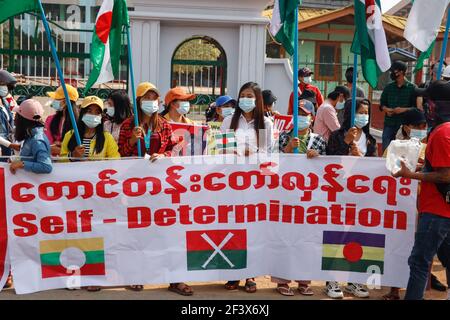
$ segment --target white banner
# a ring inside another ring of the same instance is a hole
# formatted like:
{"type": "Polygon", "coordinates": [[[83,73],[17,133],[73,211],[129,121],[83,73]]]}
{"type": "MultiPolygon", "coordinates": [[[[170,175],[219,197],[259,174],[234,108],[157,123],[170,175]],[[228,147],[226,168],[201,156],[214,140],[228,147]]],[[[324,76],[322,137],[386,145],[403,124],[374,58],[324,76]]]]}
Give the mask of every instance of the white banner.
{"type": "MultiPolygon", "coordinates": [[[[406,287],[409,271],[407,259],[411,251],[415,227],[417,183],[406,179],[393,179],[386,169],[383,159],[344,157],[321,157],[312,160],[296,155],[281,155],[275,162],[219,164],[222,156],[189,157],[158,160],[155,164],[145,160],[126,160],[56,164],[50,175],[35,175],[22,170],[11,176],[7,165],[0,165],[0,183],[4,192],[0,215],[7,215],[8,248],[16,292],[21,294],[50,289],[93,285],[112,286],[139,284],[157,284],[175,282],[232,280],[263,275],[269,275],[296,280],[339,280],[374,285],[406,287]]],[[[227,156],[232,162],[241,161],[233,156],[227,156]]]]}

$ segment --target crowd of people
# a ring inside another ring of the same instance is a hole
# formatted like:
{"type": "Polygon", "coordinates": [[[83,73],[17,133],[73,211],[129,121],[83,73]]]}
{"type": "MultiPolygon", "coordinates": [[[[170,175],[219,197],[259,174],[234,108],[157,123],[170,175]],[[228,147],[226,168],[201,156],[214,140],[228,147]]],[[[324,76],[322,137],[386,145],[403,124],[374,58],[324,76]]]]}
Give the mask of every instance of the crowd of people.
{"type": "MultiPolygon", "coordinates": [[[[381,96],[379,109],[385,114],[381,153],[376,140],[370,133],[370,125],[372,104],[361,88],[357,87],[356,109],[353,122],[352,111],[353,68],[348,68],[345,74],[347,84],[338,86],[324,98],[319,88],[312,84],[312,71],[306,67],[299,70],[299,106],[293,106],[293,93],[288,106],[288,115],[292,115],[294,107],[298,108],[298,132],[285,131],[275,138],[274,119],[279,113],[276,107],[277,97],[269,90],[263,90],[257,83],[249,82],[241,87],[237,97],[220,96],[206,112],[206,120],[217,133],[234,133],[237,143],[235,153],[241,156],[271,152],[306,154],[306,159],[329,155],[368,157],[384,156],[392,140],[418,139],[423,144],[416,173],[403,166],[394,176],[421,180],[421,187],[418,204],[419,217],[414,247],[409,259],[410,277],[406,294],[406,299],[422,299],[433,259],[436,253],[447,271],[447,280],[450,284],[450,202],[449,198],[450,170],[450,83],[445,79],[426,83],[421,90],[406,79],[407,64],[395,60],[390,71],[392,82],[385,87],[381,96]]],[[[195,96],[178,87],[170,89],[163,98],[158,88],[150,82],[139,83],[136,92],[137,114],[133,114],[133,109],[128,94],[122,90],[113,91],[105,101],[93,95],[80,99],[77,89],[66,84],[70,104],[66,102],[63,87],[48,93],[55,113],[44,119],[44,107],[32,97],[20,97],[16,102],[11,94],[17,80],[7,71],[0,70],[0,138],[2,162],[9,161],[11,173],[22,170],[39,174],[51,174],[53,161],[70,162],[138,157],[138,148],[152,161],[173,155],[172,151],[176,144],[171,123],[195,124],[189,116],[190,102],[195,96]],[[81,142],[79,145],[71,120],[72,114],[75,119],[81,142]]],[[[369,290],[362,284],[348,283],[343,290],[360,298],[369,297],[369,290]]],[[[337,282],[329,281],[324,286],[325,294],[334,299],[344,298],[343,291],[337,282]]],[[[272,281],[277,284],[277,292],[286,296],[294,295],[289,280],[272,277],[272,281]]],[[[185,283],[171,283],[168,289],[182,295],[193,295],[193,289],[185,283]]],[[[297,280],[299,294],[313,295],[309,280],[297,280]]],[[[255,279],[245,279],[245,290],[250,293],[257,291],[255,279]]],[[[399,288],[392,288],[384,299],[399,300],[399,288]]],[[[229,290],[238,290],[240,280],[230,280],[224,287],[229,290]]],[[[447,290],[433,275],[431,285],[438,290],[447,290]]],[[[132,285],[131,289],[138,291],[143,289],[143,285],[132,285]]],[[[101,287],[87,287],[88,291],[99,291],[101,287]]],[[[208,149],[212,155],[218,153],[213,147],[208,149]]]]}

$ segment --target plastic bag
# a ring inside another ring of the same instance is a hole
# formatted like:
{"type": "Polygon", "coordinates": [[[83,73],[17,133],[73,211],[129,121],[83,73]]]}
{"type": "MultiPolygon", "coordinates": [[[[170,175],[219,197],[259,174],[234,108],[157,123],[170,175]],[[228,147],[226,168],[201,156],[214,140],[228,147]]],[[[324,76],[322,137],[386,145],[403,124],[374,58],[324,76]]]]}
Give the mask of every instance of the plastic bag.
{"type": "Polygon", "coordinates": [[[395,173],[401,169],[401,161],[404,161],[406,165],[411,171],[415,172],[421,148],[421,143],[417,138],[413,138],[409,140],[393,140],[388,147],[387,152],[386,163],[386,167],[390,172],[395,173]]]}

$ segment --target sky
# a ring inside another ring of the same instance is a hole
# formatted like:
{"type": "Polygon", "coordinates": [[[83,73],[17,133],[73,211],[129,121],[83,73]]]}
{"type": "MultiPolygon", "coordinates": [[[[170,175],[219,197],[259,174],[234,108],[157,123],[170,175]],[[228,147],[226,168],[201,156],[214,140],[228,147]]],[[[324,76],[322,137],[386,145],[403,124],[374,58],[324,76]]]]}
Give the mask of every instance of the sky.
{"type": "Polygon", "coordinates": [[[399,0],[380,0],[383,14],[385,12],[395,5],[399,2],[401,1],[399,0]]]}

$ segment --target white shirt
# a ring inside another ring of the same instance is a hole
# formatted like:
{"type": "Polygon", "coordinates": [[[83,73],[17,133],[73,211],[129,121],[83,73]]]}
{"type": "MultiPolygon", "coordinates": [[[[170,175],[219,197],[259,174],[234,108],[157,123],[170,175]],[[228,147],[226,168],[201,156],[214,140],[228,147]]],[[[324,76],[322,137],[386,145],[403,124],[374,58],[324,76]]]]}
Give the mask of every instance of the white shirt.
{"type": "MultiPolygon", "coordinates": [[[[248,123],[243,114],[241,114],[235,134],[237,145],[237,150],[238,154],[244,154],[247,147],[251,153],[262,152],[271,152],[271,147],[274,143],[273,130],[273,123],[268,117],[264,117],[265,130],[261,130],[260,135],[260,146],[258,150],[257,137],[256,132],[254,128],[254,121],[252,118],[248,123]]],[[[230,128],[231,122],[233,116],[232,115],[225,118],[222,123],[220,130],[223,133],[230,132],[230,128]]]]}
{"type": "Polygon", "coordinates": [[[358,148],[364,156],[366,155],[367,151],[367,138],[365,133],[363,132],[362,132],[359,140],[357,142],[355,139],[355,142],[358,148]]]}

